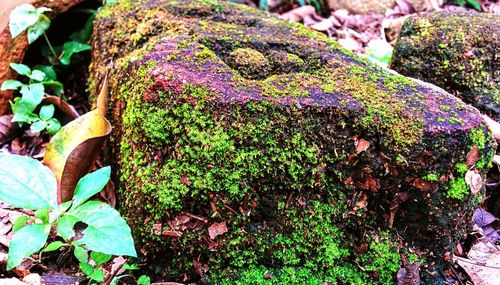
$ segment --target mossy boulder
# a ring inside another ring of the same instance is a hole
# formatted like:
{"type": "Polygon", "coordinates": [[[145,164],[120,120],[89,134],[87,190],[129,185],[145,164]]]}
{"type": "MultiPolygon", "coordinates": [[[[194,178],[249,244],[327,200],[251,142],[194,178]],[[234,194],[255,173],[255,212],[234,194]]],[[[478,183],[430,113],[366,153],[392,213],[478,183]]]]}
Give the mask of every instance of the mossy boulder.
{"type": "Polygon", "coordinates": [[[405,23],[395,47],[391,68],[402,74],[436,84],[495,118],[500,121],[500,55],[498,51],[500,44],[500,17],[492,14],[465,12],[436,12],[431,14],[410,17],[405,23]]]}
{"type": "Polygon", "coordinates": [[[471,208],[481,200],[481,192],[472,195],[464,180],[466,158],[471,149],[478,150],[479,160],[469,168],[480,173],[491,160],[493,143],[478,111],[437,87],[389,73],[348,52],[324,36],[300,25],[283,21],[248,7],[212,1],[151,0],[147,1],[124,1],[104,7],[97,16],[94,28],[91,88],[95,91],[108,71],[111,117],[114,128],[108,157],[114,164],[121,211],[128,220],[141,251],[158,264],[166,278],[179,281],[194,280],[216,284],[319,284],[323,282],[363,284],[391,284],[401,264],[401,254],[413,261],[425,261],[425,278],[443,279],[452,249],[470,226],[471,208]]]}

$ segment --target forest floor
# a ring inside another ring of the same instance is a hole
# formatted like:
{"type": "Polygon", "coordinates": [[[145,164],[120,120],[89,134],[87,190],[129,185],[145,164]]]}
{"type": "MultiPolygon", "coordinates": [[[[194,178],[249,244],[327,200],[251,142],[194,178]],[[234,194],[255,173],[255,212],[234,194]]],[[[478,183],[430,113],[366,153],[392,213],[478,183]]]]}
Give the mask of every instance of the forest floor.
{"type": "MultiPolygon", "coordinates": [[[[365,55],[385,66],[390,59],[392,50],[405,19],[416,12],[407,0],[397,0],[397,6],[386,11],[384,15],[376,14],[354,15],[343,9],[332,11],[320,11],[312,5],[300,6],[289,1],[270,0],[266,2],[268,11],[290,21],[300,22],[337,40],[342,46],[359,54],[365,55]]],[[[453,274],[456,284],[500,284],[500,250],[498,246],[500,239],[498,232],[500,225],[498,218],[500,214],[500,152],[496,153],[493,167],[489,172],[485,183],[489,194],[480,209],[476,210],[474,217],[475,222],[474,231],[469,234],[455,251],[456,270],[453,274]]],[[[0,271],[0,276],[8,279],[0,279],[0,284],[42,284],[40,276],[44,275],[45,284],[68,284],[76,281],[81,282],[82,278],[78,274],[78,267],[76,263],[60,267],[61,264],[69,260],[64,254],[62,258],[49,255],[41,261],[31,260],[10,272],[0,271]],[[69,283],[49,283],[64,280],[69,283]],[[64,277],[64,275],[76,275],[76,277],[64,277]]],[[[31,133],[26,127],[22,128],[11,122],[11,115],[0,116],[0,153],[28,155],[39,159],[43,157],[50,135],[31,133]]],[[[15,219],[22,214],[34,215],[33,211],[20,211],[0,202],[0,265],[3,269],[6,262],[9,243],[12,236],[12,229],[15,219]]],[[[82,113],[88,111],[87,95],[83,91],[67,90],[70,106],[82,113]]],[[[500,15],[500,1],[486,0],[482,1],[471,1],[479,4],[481,12],[500,15]]],[[[460,7],[455,4],[442,4],[439,9],[455,11],[476,10],[473,6],[460,7]]],[[[107,202],[114,203],[113,190],[109,190],[102,198],[107,202]]],[[[232,1],[259,8],[259,3],[249,0],[232,1]]],[[[430,4],[425,10],[435,10],[437,7],[430,4]]],[[[109,263],[110,272],[114,263],[109,263]]],[[[84,63],[80,68],[88,68],[84,63]]]]}

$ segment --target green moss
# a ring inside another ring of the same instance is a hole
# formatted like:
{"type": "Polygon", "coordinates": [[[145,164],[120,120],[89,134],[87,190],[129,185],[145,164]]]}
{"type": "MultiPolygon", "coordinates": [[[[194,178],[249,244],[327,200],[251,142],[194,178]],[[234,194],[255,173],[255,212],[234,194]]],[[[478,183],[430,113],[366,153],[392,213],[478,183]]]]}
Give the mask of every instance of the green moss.
{"type": "Polygon", "coordinates": [[[398,244],[390,240],[388,233],[382,233],[377,238],[371,241],[369,250],[367,254],[360,256],[357,260],[362,264],[367,264],[364,268],[369,271],[377,271],[380,275],[379,280],[380,284],[394,284],[394,275],[401,267],[400,256],[397,249],[398,244]]]}
{"type": "Polygon", "coordinates": [[[459,199],[457,200],[462,200],[469,195],[469,189],[466,183],[464,178],[458,178],[450,180],[449,185],[449,189],[446,195],[450,198],[459,199]]]}
{"type": "Polygon", "coordinates": [[[234,66],[244,77],[255,78],[259,78],[263,74],[267,74],[271,68],[269,60],[260,52],[254,49],[248,48],[237,48],[229,54],[234,66]]]}
{"type": "Polygon", "coordinates": [[[464,175],[468,170],[468,168],[466,164],[464,163],[457,163],[455,166],[455,168],[458,174],[460,175],[464,175]]]}
{"type": "Polygon", "coordinates": [[[431,182],[437,182],[439,180],[439,176],[437,174],[433,173],[430,173],[421,178],[423,179],[431,182]]]}
{"type": "Polygon", "coordinates": [[[469,134],[469,139],[470,139],[472,144],[477,146],[480,149],[484,149],[486,145],[486,137],[483,129],[481,128],[475,128],[474,130],[473,128],[469,134]]]}
{"type": "Polygon", "coordinates": [[[298,66],[303,66],[305,64],[304,60],[300,58],[300,57],[296,55],[291,53],[287,53],[287,59],[291,62],[295,63],[298,66]]]}

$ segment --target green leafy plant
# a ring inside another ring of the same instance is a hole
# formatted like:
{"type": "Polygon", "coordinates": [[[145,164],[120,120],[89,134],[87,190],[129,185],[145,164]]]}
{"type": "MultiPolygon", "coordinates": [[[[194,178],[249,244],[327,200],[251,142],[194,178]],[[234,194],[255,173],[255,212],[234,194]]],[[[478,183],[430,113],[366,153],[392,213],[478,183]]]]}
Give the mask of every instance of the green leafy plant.
{"type": "MultiPolygon", "coordinates": [[[[31,125],[30,129],[33,133],[37,133],[47,130],[47,133],[53,135],[60,129],[61,125],[57,119],[53,117],[55,108],[51,105],[43,106],[40,109],[39,114],[35,114],[35,111],[39,106],[43,99],[46,87],[51,88],[54,95],[61,95],[64,91],[62,83],[57,80],[57,76],[53,66],[43,65],[37,65],[32,71],[28,66],[18,63],[11,63],[11,67],[20,75],[28,77],[28,85],[16,80],[7,80],[0,86],[1,90],[18,90],[22,96],[21,98],[17,97],[11,103],[11,107],[14,114],[12,122],[16,122],[21,125],[25,123],[31,125]]],[[[23,4],[16,7],[11,13],[9,17],[9,28],[13,39],[25,31],[27,31],[28,43],[32,43],[43,34],[48,46],[48,50],[46,57],[52,65],[60,63],[63,67],[70,65],[74,55],[92,49],[87,43],[91,35],[93,21],[95,17],[95,10],[87,9],[81,11],[92,14],[87,20],[82,30],[75,32],[70,35],[71,40],[60,46],[53,47],[48,38],[45,32],[49,28],[51,21],[44,13],[52,10],[46,7],[35,8],[32,4],[23,4]]]]}
{"type": "Polygon", "coordinates": [[[42,35],[43,35],[52,53],[57,56],[45,32],[49,28],[51,21],[44,13],[52,10],[46,7],[35,8],[32,4],[23,4],[16,7],[11,13],[9,17],[9,29],[13,38],[17,37],[18,35],[27,30],[28,43],[31,44],[42,35]]]}
{"type": "Polygon", "coordinates": [[[382,39],[377,39],[369,42],[366,48],[366,52],[368,59],[382,66],[387,67],[390,62],[392,57],[393,49],[391,45],[386,41],[382,39]]]}
{"type": "Polygon", "coordinates": [[[15,232],[9,247],[9,254],[7,264],[7,271],[21,264],[24,259],[39,251],[46,252],[56,250],[64,246],[72,247],[82,270],[91,280],[100,281],[102,273],[98,266],[108,261],[111,255],[123,255],[135,257],[136,254],[130,228],[116,210],[107,204],[99,201],[88,201],[92,196],[101,191],[108,181],[110,176],[110,167],[105,167],[86,175],[80,179],[76,186],[72,200],[61,204],[57,204],[57,182],[52,172],[40,162],[29,157],[9,154],[0,154],[0,200],[17,208],[36,210],[34,218],[23,216],[16,221],[14,227],[15,232]],[[55,229],[58,236],[64,241],[55,241],[46,245],[51,229],[55,229]],[[77,223],[85,224],[85,229],[77,233],[74,228],[77,223]],[[88,252],[95,265],[90,265],[88,252]]]}
{"type": "Polygon", "coordinates": [[[55,109],[53,105],[45,105],[41,107],[38,115],[34,113],[37,108],[41,103],[44,97],[45,91],[45,86],[50,87],[59,96],[62,92],[63,88],[62,84],[54,79],[54,74],[51,74],[49,67],[40,67],[48,71],[48,76],[44,71],[37,69],[31,70],[27,65],[16,63],[11,63],[10,67],[19,74],[28,77],[28,83],[26,84],[16,80],[8,80],[2,83],[0,90],[17,90],[21,93],[22,97],[17,97],[11,103],[11,107],[14,115],[11,122],[16,122],[21,124],[26,123],[31,125],[31,132],[36,133],[46,130],[50,134],[54,134],[60,129],[61,125],[57,119],[53,117],[55,109]]]}
{"type": "Polygon", "coordinates": [[[475,9],[479,11],[481,11],[481,5],[479,1],[477,0],[456,0],[454,1],[457,6],[464,7],[468,5],[469,5],[475,9]]]}

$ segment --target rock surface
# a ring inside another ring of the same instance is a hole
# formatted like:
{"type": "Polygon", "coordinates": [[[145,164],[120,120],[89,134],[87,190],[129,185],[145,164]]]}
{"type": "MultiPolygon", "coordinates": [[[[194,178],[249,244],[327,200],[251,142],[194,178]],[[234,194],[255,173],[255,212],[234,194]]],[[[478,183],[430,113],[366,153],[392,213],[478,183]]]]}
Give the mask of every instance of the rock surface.
{"type": "Polygon", "coordinates": [[[114,164],[118,181],[117,187],[122,213],[127,217],[138,243],[151,259],[159,252],[157,261],[166,278],[179,281],[197,281],[221,284],[314,284],[342,282],[358,284],[390,284],[394,282],[402,253],[412,262],[425,257],[422,281],[430,283],[442,278],[455,244],[469,228],[472,207],[480,201],[482,190],[473,196],[464,181],[468,153],[476,154],[468,167],[481,174],[491,159],[494,145],[478,111],[438,88],[389,73],[352,54],[324,36],[300,25],[283,21],[247,7],[207,0],[189,1],[150,0],[146,1],[123,1],[100,10],[94,28],[90,89],[97,90],[105,75],[109,71],[113,132],[108,157],[114,164]]]}
{"type": "MultiPolygon", "coordinates": [[[[42,6],[51,8],[53,11],[49,16],[53,18],[58,14],[66,11],[77,4],[85,0],[6,0],[7,4],[2,3],[2,7],[0,7],[0,84],[9,79],[14,79],[18,76],[14,71],[10,69],[9,64],[13,62],[18,63],[22,62],[25,53],[28,47],[27,39],[25,32],[14,39],[12,39],[8,26],[8,18],[12,10],[19,5],[26,3],[32,4],[36,7],[42,7],[42,6]]],[[[4,91],[0,90],[0,116],[6,113],[9,108],[9,102],[12,98],[12,91],[4,91]]]]}
{"type": "Polygon", "coordinates": [[[464,12],[437,12],[424,16],[414,16],[406,20],[395,48],[391,67],[402,74],[420,79],[437,85],[458,96],[499,121],[500,117],[500,55],[497,50],[500,46],[500,17],[492,14],[464,12]]]}

